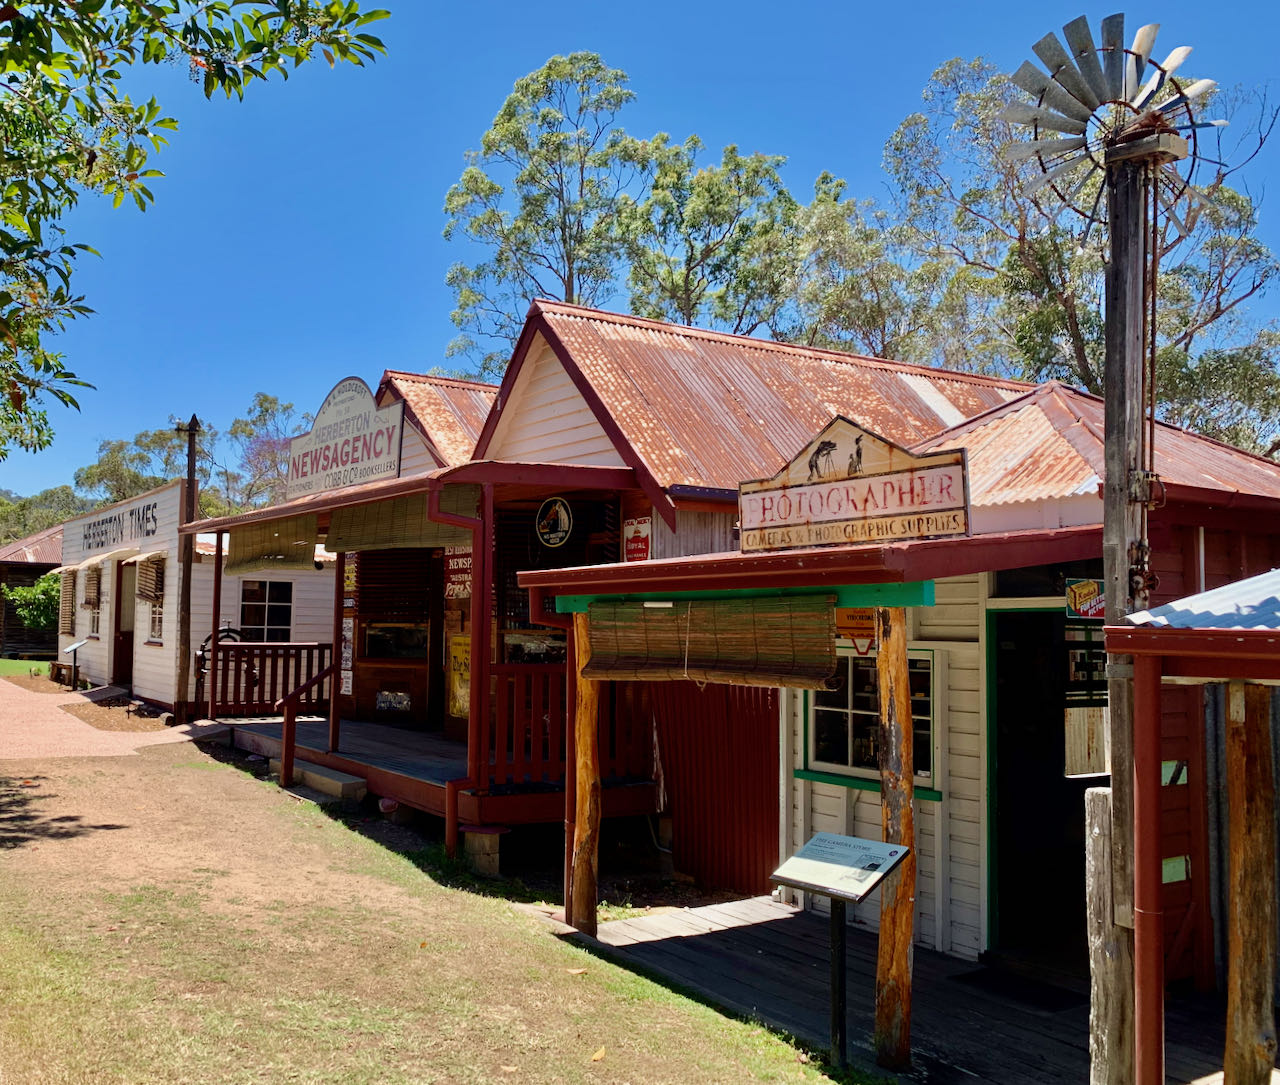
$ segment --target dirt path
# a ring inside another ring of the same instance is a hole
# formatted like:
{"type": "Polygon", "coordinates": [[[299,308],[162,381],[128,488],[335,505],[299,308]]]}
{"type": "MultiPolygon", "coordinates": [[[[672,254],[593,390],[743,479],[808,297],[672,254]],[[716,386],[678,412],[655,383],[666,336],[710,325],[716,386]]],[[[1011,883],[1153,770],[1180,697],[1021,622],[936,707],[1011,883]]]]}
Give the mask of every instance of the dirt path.
{"type": "Polygon", "coordinates": [[[732,1021],[556,940],[542,924],[505,902],[441,887],[414,865],[331,817],[189,743],[169,742],[141,748],[136,756],[0,761],[0,1084],[52,1082],[663,1082],[821,1079],[804,1056],[759,1028],[732,1021]]]}

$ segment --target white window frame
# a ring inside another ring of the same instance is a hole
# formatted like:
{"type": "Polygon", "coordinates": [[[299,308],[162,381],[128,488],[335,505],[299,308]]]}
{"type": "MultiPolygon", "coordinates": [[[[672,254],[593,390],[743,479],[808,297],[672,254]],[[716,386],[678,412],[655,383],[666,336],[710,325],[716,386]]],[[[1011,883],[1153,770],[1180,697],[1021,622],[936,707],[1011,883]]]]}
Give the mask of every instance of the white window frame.
{"type": "MultiPolygon", "coordinates": [[[[913,780],[914,786],[934,788],[940,763],[941,743],[946,733],[947,651],[932,647],[915,647],[908,645],[908,660],[927,660],[930,665],[930,703],[931,707],[930,738],[931,763],[928,771],[916,770],[913,780]]],[[[819,711],[816,695],[812,693],[808,696],[806,768],[854,778],[879,780],[878,768],[854,766],[817,759],[817,715],[819,711]]],[[[875,661],[878,651],[872,650],[866,657],[859,657],[848,641],[837,641],[837,656],[842,668],[848,658],[863,658],[875,661]]]]}
{"type": "MultiPolygon", "coordinates": [[[[251,626],[251,628],[261,628],[265,639],[267,629],[279,626],[267,620],[270,606],[287,605],[277,602],[272,604],[270,597],[272,584],[288,584],[290,588],[288,635],[283,641],[273,643],[287,643],[293,639],[297,588],[296,582],[288,579],[275,579],[258,576],[242,578],[240,582],[240,592],[238,616],[242,637],[245,631],[244,610],[246,603],[244,596],[245,589],[248,583],[261,583],[266,585],[262,606],[264,607],[264,620],[261,626],[251,626]]],[[[248,605],[260,605],[252,602],[248,605]]],[[[246,640],[253,639],[245,636],[246,640]]]]}
{"type": "Polygon", "coordinates": [[[148,603],[149,615],[149,629],[148,642],[163,643],[164,623],[164,605],[163,600],[148,603]]]}

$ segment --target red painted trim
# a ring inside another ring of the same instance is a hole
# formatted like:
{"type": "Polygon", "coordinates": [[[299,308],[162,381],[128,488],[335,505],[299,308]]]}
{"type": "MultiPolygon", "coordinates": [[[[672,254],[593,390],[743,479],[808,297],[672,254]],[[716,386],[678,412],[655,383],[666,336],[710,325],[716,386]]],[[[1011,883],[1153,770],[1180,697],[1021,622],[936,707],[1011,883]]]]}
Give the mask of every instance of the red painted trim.
{"type": "Polygon", "coordinates": [[[1094,557],[1100,551],[1101,527],[1090,526],[1039,532],[1016,532],[960,538],[895,543],[882,546],[838,547],[750,554],[733,553],[518,573],[521,587],[542,589],[559,594],[618,594],[630,592],[792,587],[855,583],[896,583],[929,580],[975,572],[1094,557]]]}
{"type": "Polygon", "coordinates": [[[635,472],[631,468],[549,463],[530,463],[488,460],[476,460],[447,470],[436,476],[440,483],[461,483],[543,487],[566,489],[631,490],[640,489],[635,472]]]}
{"type": "Polygon", "coordinates": [[[1280,661],[1280,632],[1273,630],[1237,630],[1175,629],[1163,627],[1106,626],[1105,631],[1107,651],[1114,654],[1156,655],[1206,661],[1206,666],[1217,667],[1222,659],[1265,663],[1280,661]]]}
{"type": "Polygon", "coordinates": [[[472,458],[476,460],[484,459],[497,426],[520,373],[524,367],[535,332],[534,317],[539,311],[539,302],[535,300],[530,304],[525,323],[501,382],[495,399],[476,443],[472,458]]]}
{"type": "Polygon", "coordinates": [[[1161,844],[1161,764],[1160,741],[1161,705],[1160,690],[1161,670],[1159,657],[1139,656],[1134,661],[1134,722],[1133,726],[1134,822],[1135,1073],[1137,1085],[1164,1085],[1164,947],[1161,844]]]}

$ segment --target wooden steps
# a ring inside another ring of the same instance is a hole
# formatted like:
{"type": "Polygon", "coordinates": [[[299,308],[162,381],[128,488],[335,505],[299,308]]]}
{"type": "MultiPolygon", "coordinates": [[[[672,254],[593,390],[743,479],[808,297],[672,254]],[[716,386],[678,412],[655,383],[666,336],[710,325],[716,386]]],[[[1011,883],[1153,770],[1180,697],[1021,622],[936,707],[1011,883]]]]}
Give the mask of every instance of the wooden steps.
{"type": "MultiPolygon", "coordinates": [[[[368,792],[367,781],[360,777],[302,760],[295,760],[293,767],[294,782],[341,800],[355,802],[361,801],[368,792]]],[[[280,769],[280,761],[274,758],[269,761],[269,767],[272,772],[278,773],[280,769]]]]}

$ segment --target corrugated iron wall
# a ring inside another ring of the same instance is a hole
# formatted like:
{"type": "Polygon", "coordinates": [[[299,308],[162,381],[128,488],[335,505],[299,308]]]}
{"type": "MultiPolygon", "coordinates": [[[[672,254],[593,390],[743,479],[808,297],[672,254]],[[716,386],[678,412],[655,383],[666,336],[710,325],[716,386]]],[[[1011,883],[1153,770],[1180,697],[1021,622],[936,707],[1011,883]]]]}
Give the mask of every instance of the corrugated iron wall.
{"type": "Polygon", "coordinates": [[[673,825],[673,859],[676,870],[692,875],[701,886],[757,895],[770,891],[769,875],[777,866],[779,852],[778,829],[778,696],[776,690],[712,684],[700,689],[693,682],[651,682],[661,766],[673,825]]]}

